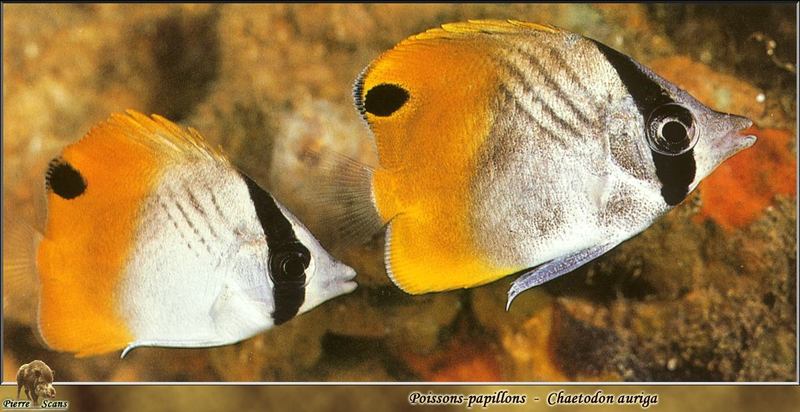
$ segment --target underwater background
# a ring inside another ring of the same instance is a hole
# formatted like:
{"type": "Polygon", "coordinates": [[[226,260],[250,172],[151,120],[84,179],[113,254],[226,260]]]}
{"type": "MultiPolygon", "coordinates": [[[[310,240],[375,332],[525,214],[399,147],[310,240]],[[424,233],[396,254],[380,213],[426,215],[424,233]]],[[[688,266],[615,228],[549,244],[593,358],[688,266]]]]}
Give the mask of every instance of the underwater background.
{"type": "Polygon", "coordinates": [[[211,143],[221,145],[236,165],[268,189],[312,230],[327,248],[358,272],[359,289],[242,343],[211,349],[138,348],[121,361],[118,353],[81,359],[45,349],[35,337],[36,285],[3,278],[3,381],[14,381],[18,365],[40,358],[57,371],[57,381],[792,381],[796,379],[796,209],[796,67],[795,5],[475,4],[179,5],[3,5],[3,222],[41,222],[40,199],[45,165],[63,146],[80,138],[93,124],[127,108],[158,114],[199,130],[211,143]],[[308,155],[310,149],[332,150],[369,163],[376,157],[368,131],[352,103],[352,83],[362,69],[378,55],[406,37],[447,22],[478,18],[515,19],[552,24],[594,38],[635,58],[714,109],[749,116],[757,126],[758,143],[721,165],[688,199],[645,231],[585,267],[519,296],[509,312],[504,311],[510,277],[474,289],[416,296],[405,295],[384,274],[380,240],[358,247],[336,238],[321,210],[325,159],[308,155]]]}

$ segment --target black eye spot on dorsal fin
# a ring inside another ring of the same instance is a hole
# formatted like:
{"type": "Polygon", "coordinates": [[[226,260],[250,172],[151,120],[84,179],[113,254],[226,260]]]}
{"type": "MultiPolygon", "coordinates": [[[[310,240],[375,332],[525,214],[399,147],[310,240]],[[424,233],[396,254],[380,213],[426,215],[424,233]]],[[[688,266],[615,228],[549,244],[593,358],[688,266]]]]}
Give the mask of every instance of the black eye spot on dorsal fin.
{"type": "Polygon", "coordinates": [[[385,117],[391,115],[403,106],[410,97],[408,92],[398,85],[383,83],[371,88],[366,94],[364,100],[364,110],[376,116],[385,117]]]}
{"type": "Polygon", "coordinates": [[[61,197],[68,200],[73,199],[83,194],[87,188],[87,184],[80,172],[62,158],[56,158],[50,162],[47,170],[45,182],[47,190],[52,192],[61,197]]]}

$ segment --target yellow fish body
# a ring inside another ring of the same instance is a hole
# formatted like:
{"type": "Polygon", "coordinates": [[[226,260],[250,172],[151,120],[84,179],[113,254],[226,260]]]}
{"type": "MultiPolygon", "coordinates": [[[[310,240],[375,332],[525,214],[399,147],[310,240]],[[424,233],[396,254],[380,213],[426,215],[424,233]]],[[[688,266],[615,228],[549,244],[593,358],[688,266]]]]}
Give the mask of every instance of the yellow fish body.
{"type": "Polygon", "coordinates": [[[95,126],[84,138],[69,146],[50,163],[47,175],[47,221],[35,260],[40,279],[39,332],[48,347],[84,356],[140,346],[201,347],[230,344],[286,321],[328,299],[354,290],[353,270],[335,261],[296,218],[249,178],[236,170],[223,154],[209,147],[196,131],[180,127],[159,116],[148,117],[129,110],[95,126]]]}
{"type": "Polygon", "coordinates": [[[385,264],[389,277],[404,291],[415,294],[478,286],[516,272],[530,270],[509,291],[509,303],[519,292],[577,268],[645,229],[659,216],[683,200],[697,184],[725,159],[754,143],[755,137],[737,134],[752,123],[744,118],[712,111],[681,90],[624,55],[593,40],[549,26],[515,21],[473,21],[445,25],[406,39],[373,61],[355,81],[355,103],[373,133],[380,165],[363,176],[370,181],[370,200],[386,228],[385,264]]]}

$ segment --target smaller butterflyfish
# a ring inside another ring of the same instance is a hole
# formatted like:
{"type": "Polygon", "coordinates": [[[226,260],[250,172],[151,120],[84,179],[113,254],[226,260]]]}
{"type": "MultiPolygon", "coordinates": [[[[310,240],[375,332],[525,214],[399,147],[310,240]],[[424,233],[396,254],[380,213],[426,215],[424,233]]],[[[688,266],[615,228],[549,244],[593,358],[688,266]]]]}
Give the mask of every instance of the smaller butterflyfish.
{"type": "Polygon", "coordinates": [[[45,344],[53,349],[88,356],[119,350],[145,346],[178,347],[208,347],[235,343],[284,322],[328,300],[355,290],[354,271],[328,255],[308,229],[270,194],[249,177],[236,169],[221,151],[210,147],[196,130],[178,126],[163,117],[129,111],[97,124],[80,140],[68,146],[50,163],[45,177],[47,212],[46,222],[34,258],[39,280],[38,332],[45,344]]]}

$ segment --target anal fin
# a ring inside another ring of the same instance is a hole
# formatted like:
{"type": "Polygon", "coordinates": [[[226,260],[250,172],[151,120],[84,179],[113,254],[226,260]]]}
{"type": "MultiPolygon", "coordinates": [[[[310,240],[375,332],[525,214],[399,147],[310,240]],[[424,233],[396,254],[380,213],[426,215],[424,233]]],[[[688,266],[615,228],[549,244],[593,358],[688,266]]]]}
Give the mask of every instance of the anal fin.
{"type": "Polygon", "coordinates": [[[387,273],[394,284],[407,293],[412,294],[419,294],[474,287],[491,282],[510,272],[509,268],[496,266],[482,259],[479,253],[455,230],[441,229],[446,223],[439,219],[421,221],[404,212],[392,218],[387,231],[385,249],[385,261],[387,273]]]}
{"type": "Polygon", "coordinates": [[[506,308],[508,311],[513,300],[521,293],[527,290],[540,285],[572,271],[595,259],[609,251],[619,244],[619,242],[611,242],[581,250],[572,254],[552,260],[533,269],[523,274],[513,282],[511,287],[508,292],[508,298],[506,308]]]}

